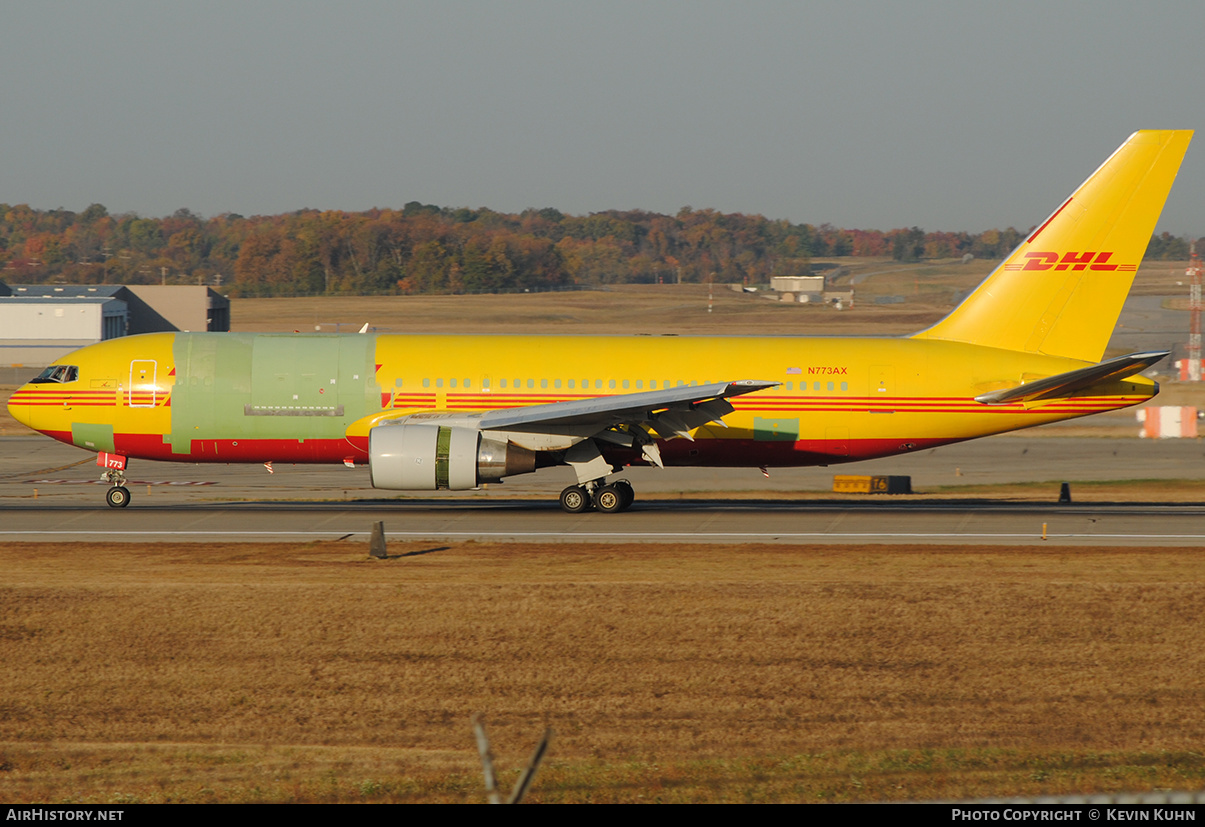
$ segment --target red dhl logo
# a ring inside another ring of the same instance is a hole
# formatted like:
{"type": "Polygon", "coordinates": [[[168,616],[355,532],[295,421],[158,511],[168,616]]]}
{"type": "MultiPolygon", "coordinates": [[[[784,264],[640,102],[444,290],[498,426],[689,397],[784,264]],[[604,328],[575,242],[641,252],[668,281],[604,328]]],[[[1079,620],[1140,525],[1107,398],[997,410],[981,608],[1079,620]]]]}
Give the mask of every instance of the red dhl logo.
{"type": "Polygon", "coordinates": [[[1084,251],[1086,252],[1066,252],[1061,255],[1055,252],[1028,252],[1023,255],[1024,263],[1012,262],[1006,265],[1006,270],[1042,271],[1051,270],[1061,271],[1070,270],[1081,271],[1087,269],[1094,271],[1136,271],[1136,265],[1123,265],[1108,263],[1114,252],[1084,251]]]}

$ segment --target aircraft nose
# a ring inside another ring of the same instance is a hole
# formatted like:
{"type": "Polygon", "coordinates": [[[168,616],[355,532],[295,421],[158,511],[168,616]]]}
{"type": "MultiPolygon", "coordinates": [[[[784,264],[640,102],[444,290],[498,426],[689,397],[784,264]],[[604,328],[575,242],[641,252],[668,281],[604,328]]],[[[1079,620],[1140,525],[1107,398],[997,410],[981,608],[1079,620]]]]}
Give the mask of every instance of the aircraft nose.
{"type": "Polygon", "coordinates": [[[7,409],[10,416],[18,422],[32,429],[34,428],[33,419],[33,407],[29,404],[32,393],[31,386],[27,384],[22,386],[11,395],[7,403],[7,409]]]}

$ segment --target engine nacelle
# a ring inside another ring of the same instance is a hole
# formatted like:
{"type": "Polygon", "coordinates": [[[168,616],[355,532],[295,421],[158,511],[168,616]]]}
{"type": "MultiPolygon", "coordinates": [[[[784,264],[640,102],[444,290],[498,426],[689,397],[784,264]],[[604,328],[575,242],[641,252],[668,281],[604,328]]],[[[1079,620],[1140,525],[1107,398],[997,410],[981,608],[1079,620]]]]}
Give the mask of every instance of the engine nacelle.
{"type": "Polygon", "coordinates": [[[536,465],[536,452],[510,443],[489,439],[476,429],[422,424],[379,425],[369,431],[369,453],[372,484],[374,488],[402,490],[471,489],[483,482],[499,481],[506,476],[534,472],[536,465]]]}

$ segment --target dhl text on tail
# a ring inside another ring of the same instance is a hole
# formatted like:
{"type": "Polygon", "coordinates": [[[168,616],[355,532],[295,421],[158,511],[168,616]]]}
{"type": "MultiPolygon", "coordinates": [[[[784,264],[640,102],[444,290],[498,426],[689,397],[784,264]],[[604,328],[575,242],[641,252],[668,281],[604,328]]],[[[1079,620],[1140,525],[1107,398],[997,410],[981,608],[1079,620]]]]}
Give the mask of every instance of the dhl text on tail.
{"type": "Polygon", "coordinates": [[[194,462],[366,463],[375,487],[400,490],[467,489],[546,466],[567,465],[577,477],[560,495],[564,510],[624,511],[633,500],[630,484],[608,478],[629,464],[765,467],[833,464],[902,453],[1133,405],[1153,397],[1159,387],[1139,373],[1167,353],[1137,353],[1100,361],[1191,137],[1191,131],[1137,131],[1018,246],[961,305],[930,329],[902,338],[538,336],[172,333],[117,338],[81,349],[60,360],[12,395],[8,407],[15,419],[48,436],[96,453],[112,482],[107,502],[118,508],[130,502],[123,474],[128,458],[194,462]]]}

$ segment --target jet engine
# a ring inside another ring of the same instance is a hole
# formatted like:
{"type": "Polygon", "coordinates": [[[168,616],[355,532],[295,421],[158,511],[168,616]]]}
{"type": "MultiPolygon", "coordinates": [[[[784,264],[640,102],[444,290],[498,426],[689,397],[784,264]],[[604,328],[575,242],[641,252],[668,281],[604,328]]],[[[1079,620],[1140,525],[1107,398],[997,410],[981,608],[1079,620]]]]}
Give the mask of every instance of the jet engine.
{"type": "Polygon", "coordinates": [[[447,427],[425,424],[400,424],[375,426],[369,433],[369,454],[372,485],[376,488],[401,490],[472,489],[481,483],[498,481],[506,476],[533,472],[536,467],[536,452],[511,443],[487,438],[478,430],[461,427],[447,427]]]}

